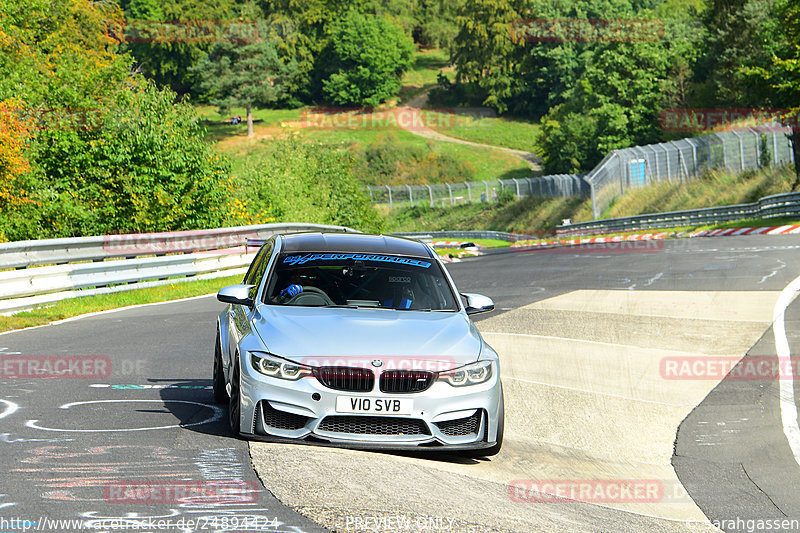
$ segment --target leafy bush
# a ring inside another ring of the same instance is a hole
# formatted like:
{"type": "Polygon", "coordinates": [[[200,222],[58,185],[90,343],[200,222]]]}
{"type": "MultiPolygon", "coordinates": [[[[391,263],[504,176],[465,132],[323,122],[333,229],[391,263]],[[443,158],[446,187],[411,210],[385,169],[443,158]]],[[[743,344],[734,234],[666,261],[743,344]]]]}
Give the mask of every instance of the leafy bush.
{"type": "Polygon", "coordinates": [[[244,208],[244,214],[232,222],[248,223],[281,222],[299,222],[344,225],[365,231],[376,232],[381,230],[382,222],[355,178],[352,169],[353,162],[350,153],[315,143],[302,143],[294,138],[271,143],[264,155],[249,161],[241,176],[237,179],[234,193],[236,203],[244,208]]]}
{"type": "Polygon", "coordinates": [[[173,105],[174,93],[168,90],[161,91],[149,82],[130,90],[118,92],[106,111],[100,111],[88,128],[60,128],[52,125],[38,132],[32,143],[32,154],[37,167],[25,180],[37,207],[21,214],[25,222],[12,236],[16,239],[88,235],[121,232],[144,232],[219,227],[225,220],[225,185],[227,178],[227,162],[220,159],[204,141],[193,109],[187,102],[173,105]]]}

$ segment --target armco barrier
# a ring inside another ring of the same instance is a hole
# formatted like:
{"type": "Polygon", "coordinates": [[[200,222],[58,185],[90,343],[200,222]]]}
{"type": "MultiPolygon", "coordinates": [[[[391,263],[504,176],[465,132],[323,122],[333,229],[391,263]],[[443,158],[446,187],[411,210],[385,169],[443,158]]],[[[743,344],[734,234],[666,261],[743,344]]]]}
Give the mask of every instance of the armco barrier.
{"type": "Polygon", "coordinates": [[[343,231],[354,232],[355,230],[338,226],[307,224],[281,223],[201,230],[135,234],[128,234],[37,240],[0,243],[0,269],[28,267],[40,265],[92,260],[96,261],[117,257],[131,257],[171,253],[189,253],[198,251],[223,249],[244,245],[248,238],[267,238],[275,234],[308,231],[343,231]]]}
{"type": "Polygon", "coordinates": [[[606,219],[560,226],[557,230],[557,234],[564,235],[631,231],[642,229],[653,229],[702,225],[756,218],[795,217],[800,216],[800,192],[768,196],[752,203],[650,214],[619,218],[606,219]]]}
{"type": "Polygon", "coordinates": [[[306,231],[357,232],[353,229],[337,226],[302,224],[269,224],[263,225],[195,231],[105,236],[18,242],[0,244],[0,312],[11,312],[61,300],[87,292],[76,289],[103,288],[102,292],[114,292],[135,289],[140,282],[147,282],[148,286],[161,283],[172,283],[197,277],[211,277],[224,272],[238,273],[251,262],[255,249],[248,250],[245,246],[248,237],[267,238],[275,234],[306,231]]]}
{"type": "Polygon", "coordinates": [[[502,240],[510,242],[515,242],[519,240],[527,240],[535,238],[530,235],[509,233],[496,231],[434,231],[432,232],[404,232],[394,233],[394,235],[419,239],[427,237],[434,239],[446,238],[449,239],[463,239],[467,240],[478,239],[491,239],[502,240]]]}

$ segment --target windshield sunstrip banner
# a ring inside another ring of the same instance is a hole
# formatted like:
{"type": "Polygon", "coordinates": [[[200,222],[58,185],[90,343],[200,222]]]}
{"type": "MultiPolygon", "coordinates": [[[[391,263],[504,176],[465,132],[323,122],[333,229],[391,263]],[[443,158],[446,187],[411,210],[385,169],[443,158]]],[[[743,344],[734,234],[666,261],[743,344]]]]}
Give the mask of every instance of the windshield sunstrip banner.
{"type": "Polygon", "coordinates": [[[309,263],[340,261],[350,260],[359,261],[378,262],[414,266],[424,268],[428,268],[432,265],[429,261],[414,259],[403,257],[373,254],[345,253],[311,253],[305,254],[290,255],[284,258],[283,263],[290,265],[303,265],[309,263]]]}

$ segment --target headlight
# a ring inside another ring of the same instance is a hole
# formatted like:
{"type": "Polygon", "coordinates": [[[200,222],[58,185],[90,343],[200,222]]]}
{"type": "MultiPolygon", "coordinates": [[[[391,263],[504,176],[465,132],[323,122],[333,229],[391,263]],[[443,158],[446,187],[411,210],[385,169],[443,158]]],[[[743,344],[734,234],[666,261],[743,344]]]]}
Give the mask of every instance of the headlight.
{"type": "Polygon", "coordinates": [[[478,361],[478,362],[463,366],[452,370],[439,373],[438,379],[448,382],[451,385],[456,387],[483,383],[489,380],[492,376],[492,361],[478,361]]]}
{"type": "Polygon", "coordinates": [[[294,363],[276,358],[270,354],[263,353],[259,354],[251,354],[252,366],[259,372],[265,375],[276,378],[294,381],[306,376],[311,375],[311,371],[310,367],[294,363]]]}

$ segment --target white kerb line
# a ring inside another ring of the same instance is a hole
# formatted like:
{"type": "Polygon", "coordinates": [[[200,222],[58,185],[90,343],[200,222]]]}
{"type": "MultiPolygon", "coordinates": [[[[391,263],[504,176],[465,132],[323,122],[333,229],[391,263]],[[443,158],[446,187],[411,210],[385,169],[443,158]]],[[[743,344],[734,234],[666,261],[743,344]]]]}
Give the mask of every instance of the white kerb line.
{"type": "Polygon", "coordinates": [[[800,467],[800,428],[798,424],[798,411],[795,398],[793,373],[791,365],[791,353],[785,330],[785,312],[794,297],[794,293],[800,290],[800,277],[796,277],[781,293],[774,308],[773,325],[776,351],[781,368],[786,368],[790,369],[788,376],[781,375],[779,381],[779,403],[783,430],[793,454],[795,460],[800,467]]]}

